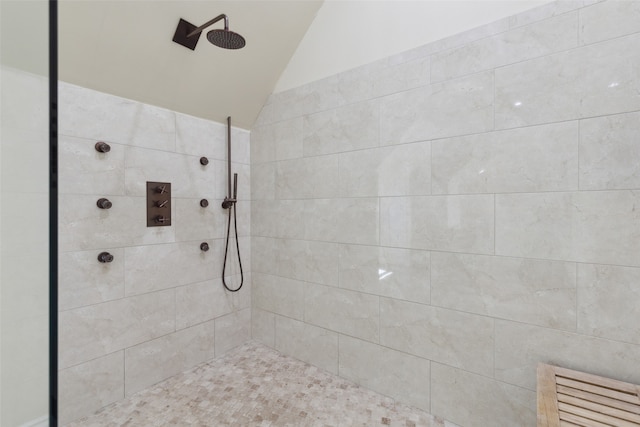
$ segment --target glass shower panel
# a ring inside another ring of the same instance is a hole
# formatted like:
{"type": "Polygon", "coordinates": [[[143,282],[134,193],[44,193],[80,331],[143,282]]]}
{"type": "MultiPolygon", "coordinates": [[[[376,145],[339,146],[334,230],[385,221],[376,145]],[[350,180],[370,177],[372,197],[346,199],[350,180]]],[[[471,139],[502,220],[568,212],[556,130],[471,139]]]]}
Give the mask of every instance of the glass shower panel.
{"type": "Polygon", "coordinates": [[[48,1],[0,0],[0,425],[9,427],[20,426],[49,426],[49,162],[49,5],[48,1]]]}

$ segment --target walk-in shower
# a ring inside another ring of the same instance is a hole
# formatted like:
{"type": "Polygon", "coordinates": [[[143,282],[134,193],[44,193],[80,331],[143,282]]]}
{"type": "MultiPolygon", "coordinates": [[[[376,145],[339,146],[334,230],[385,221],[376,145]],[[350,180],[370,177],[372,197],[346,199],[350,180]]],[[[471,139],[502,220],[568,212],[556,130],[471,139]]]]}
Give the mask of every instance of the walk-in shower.
{"type": "Polygon", "coordinates": [[[227,195],[222,203],[222,209],[229,209],[228,217],[224,259],[222,273],[222,283],[226,290],[233,292],[237,292],[242,288],[244,279],[239,246],[236,209],[237,199],[237,190],[238,178],[237,173],[233,173],[233,194],[231,183],[231,119],[230,115],[227,119],[227,185],[227,195]],[[240,271],[240,283],[237,288],[233,289],[226,283],[225,277],[228,255],[229,243],[231,227],[232,214],[234,224],[236,248],[238,259],[238,263],[240,271]]]}
{"type": "Polygon", "coordinates": [[[207,38],[212,44],[225,49],[239,49],[244,47],[246,43],[245,39],[239,34],[229,30],[229,19],[224,13],[198,27],[181,18],[174,34],[173,41],[194,51],[199,39],[202,30],[219,21],[224,19],[224,29],[218,29],[212,30],[207,33],[207,38]]]}

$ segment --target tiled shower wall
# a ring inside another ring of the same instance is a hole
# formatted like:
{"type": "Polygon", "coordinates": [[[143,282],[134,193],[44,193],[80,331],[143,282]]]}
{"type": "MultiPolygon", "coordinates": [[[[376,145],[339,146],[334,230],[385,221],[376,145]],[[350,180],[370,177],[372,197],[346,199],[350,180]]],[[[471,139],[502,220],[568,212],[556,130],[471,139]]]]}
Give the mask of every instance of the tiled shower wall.
{"type": "MultiPolygon", "coordinates": [[[[233,170],[239,174],[238,215],[240,242],[245,270],[245,288],[234,294],[224,291],[221,280],[227,212],[219,206],[226,194],[226,125],[181,114],[60,82],[59,155],[60,170],[59,229],[60,268],[59,315],[60,418],[63,424],[225,352],[250,337],[250,220],[249,131],[232,128],[233,170]],[[172,226],[146,228],[146,181],[170,182],[172,186],[172,226]],[[105,250],[114,255],[113,263],[100,264],[96,255],[105,250]],[[111,152],[99,154],[93,147],[98,140],[111,144],[111,152]],[[107,197],[114,205],[108,210],[98,209],[96,200],[107,197]],[[200,250],[200,242],[207,242],[211,248],[207,253],[200,250]],[[207,167],[200,164],[201,155],[210,159],[207,167]],[[202,198],[209,200],[208,208],[199,207],[202,198]]],[[[227,269],[232,285],[239,282],[237,263],[232,256],[233,267],[227,269]]]]}
{"type": "Polygon", "coordinates": [[[534,426],[536,363],[546,362],[640,383],[640,209],[640,2],[557,2],[360,68],[272,96],[252,132],[251,157],[252,165],[253,337],[281,351],[466,427],[534,426]]]}

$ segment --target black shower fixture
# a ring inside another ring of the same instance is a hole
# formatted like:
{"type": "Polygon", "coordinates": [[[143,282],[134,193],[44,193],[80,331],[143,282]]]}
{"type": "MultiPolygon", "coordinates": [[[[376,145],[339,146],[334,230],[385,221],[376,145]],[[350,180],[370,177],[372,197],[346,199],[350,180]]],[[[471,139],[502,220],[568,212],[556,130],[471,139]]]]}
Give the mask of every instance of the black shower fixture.
{"type": "Polygon", "coordinates": [[[215,18],[198,27],[181,18],[174,34],[173,41],[194,51],[199,39],[200,35],[203,29],[223,19],[224,19],[224,29],[216,29],[208,32],[206,38],[213,44],[219,47],[227,49],[239,49],[244,47],[246,43],[245,39],[239,34],[229,30],[229,22],[228,18],[225,14],[221,14],[215,18]]]}

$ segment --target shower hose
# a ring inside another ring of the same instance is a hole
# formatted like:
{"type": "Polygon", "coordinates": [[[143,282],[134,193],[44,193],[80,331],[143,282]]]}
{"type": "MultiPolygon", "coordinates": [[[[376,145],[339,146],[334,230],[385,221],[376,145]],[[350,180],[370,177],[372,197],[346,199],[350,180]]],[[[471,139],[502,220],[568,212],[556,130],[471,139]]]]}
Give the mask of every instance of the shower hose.
{"type": "Polygon", "coordinates": [[[222,279],[223,285],[228,291],[233,292],[237,292],[242,288],[244,279],[242,266],[239,246],[238,237],[238,232],[236,212],[236,204],[235,200],[229,208],[227,231],[224,257],[222,275],[222,279]],[[229,245],[229,240],[231,229],[231,224],[232,212],[233,210],[233,218],[235,233],[236,248],[238,257],[238,262],[240,270],[240,274],[241,278],[240,284],[237,288],[233,289],[228,286],[225,279],[225,276],[227,261],[229,245]]]}

